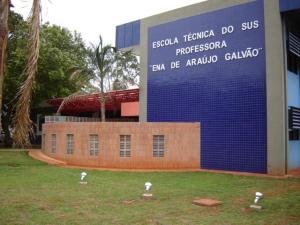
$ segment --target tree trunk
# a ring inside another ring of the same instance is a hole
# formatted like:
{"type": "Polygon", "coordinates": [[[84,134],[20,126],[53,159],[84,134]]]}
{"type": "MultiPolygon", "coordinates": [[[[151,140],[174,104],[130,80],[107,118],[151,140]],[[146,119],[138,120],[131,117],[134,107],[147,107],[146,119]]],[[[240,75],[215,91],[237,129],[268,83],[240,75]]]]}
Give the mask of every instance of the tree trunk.
{"type": "Polygon", "coordinates": [[[5,59],[8,36],[8,18],[9,8],[9,4],[8,0],[4,0],[0,1],[0,133],[2,129],[1,120],[2,109],[3,89],[4,72],[5,64],[5,59]]]}
{"type": "Polygon", "coordinates": [[[102,78],[100,81],[100,99],[101,115],[101,122],[105,122],[106,118],[105,120],[105,100],[104,85],[104,81],[102,78]]]}
{"type": "Polygon", "coordinates": [[[7,147],[11,147],[13,143],[11,135],[10,122],[11,124],[11,109],[8,109],[7,112],[5,112],[2,116],[2,122],[3,130],[5,135],[4,140],[4,146],[7,147]]]}
{"type": "Polygon", "coordinates": [[[104,122],[106,121],[105,114],[105,98],[104,93],[101,93],[100,101],[101,109],[101,121],[104,122]]]}

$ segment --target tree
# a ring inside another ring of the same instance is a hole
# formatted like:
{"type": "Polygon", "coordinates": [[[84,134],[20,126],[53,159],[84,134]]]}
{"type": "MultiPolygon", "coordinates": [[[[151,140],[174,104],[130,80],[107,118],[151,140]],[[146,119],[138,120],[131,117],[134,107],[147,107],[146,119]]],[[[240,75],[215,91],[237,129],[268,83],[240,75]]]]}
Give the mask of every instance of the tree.
{"type": "MultiPolygon", "coordinates": [[[[63,108],[67,103],[71,101],[79,95],[83,95],[90,92],[85,91],[90,87],[89,82],[87,85],[86,82],[87,81],[86,79],[83,79],[78,81],[78,82],[82,82],[82,87],[84,87],[84,88],[64,98],[59,107],[57,110],[56,114],[59,115],[60,115],[63,108]]],[[[92,71],[88,70],[81,69],[77,69],[75,70],[74,70],[70,77],[71,80],[76,79],[78,75],[79,77],[83,71],[84,72],[88,75],[92,75],[92,71]]]]}
{"type": "MultiPolygon", "coordinates": [[[[88,52],[82,39],[79,33],[75,32],[71,32],[67,29],[54,25],[50,25],[46,23],[41,26],[40,37],[40,48],[37,73],[33,88],[34,94],[32,97],[31,108],[37,108],[44,100],[59,97],[67,96],[89,85],[89,80],[93,77],[88,66],[88,52]]],[[[9,127],[11,124],[11,118],[14,114],[14,110],[13,106],[17,104],[15,98],[17,91],[24,79],[24,76],[21,76],[22,71],[26,64],[26,55],[28,55],[27,41],[29,36],[28,31],[28,24],[23,19],[21,15],[11,11],[9,18],[9,26],[10,28],[7,52],[7,68],[4,82],[3,101],[5,108],[2,118],[3,124],[3,129],[5,132],[6,144],[10,144],[10,138],[9,127]]]]}
{"type": "Polygon", "coordinates": [[[115,90],[119,90],[128,89],[128,88],[133,86],[137,86],[139,82],[139,78],[140,66],[139,62],[137,58],[132,52],[133,51],[127,51],[123,52],[121,51],[117,51],[115,56],[116,58],[116,62],[114,67],[113,68],[112,77],[111,75],[112,83],[112,89],[115,90]]]}
{"type": "MultiPolygon", "coordinates": [[[[2,98],[3,90],[4,70],[5,66],[5,59],[6,51],[8,36],[8,19],[10,3],[8,0],[1,0],[0,3],[0,115],[1,117],[2,107],[2,102],[3,96],[2,98]]],[[[1,130],[1,121],[0,119],[0,132],[1,130]]]]}
{"type": "Polygon", "coordinates": [[[105,79],[109,79],[108,77],[109,75],[112,71],[113,64],[115,63],[115,55],[116,49],[113,47],[109,45],[103,45],[102,37],[100,35],[99,40],[99,44],[96,46],[92,46],[93,49],[91,50],[90,55],[92,66],[95,72],[95,79],[99,86],[100,90],[100,94],[101,116],[101,121],[105,123],[105,94],[104,96],[105,90],[105,86],[104,85],[105,79]]]}
{"type": "Polygon", "coordinates": [[[89,85],[89,81],[92,77],[92,72],[88,65],[88,51],[79,33],[76,32],[72,33],[68,30],[59,26],[54,25],[44,24],[41,30],[41,41],[40,56],[38,66],[37,80],[35,86],[35,94],[33,97],[33,106],[35,107],[42,101],[47,99],[67,96],[84,88],[89,85]]]}
{"type": "Polygon", "coordinates": [[[116,50],[116,48],[109,45],[103,45],[102,37],[100,36],[99,40],[99,44],[96,46],[92,46],[92,49],[90,49],[90,58],[91,66],[94,72],[94,82],[98,85],[100,94],[101,116],[101,121],[105,122],[105,92],[112,90],[117,90],[126,89],[131,86],[137,85],[138,81],[139,73],[139,63],[136,56],[132,54],[132,51],[121,52],[116,50]]]}
{"type": "Polygon", "coordinates": [[[6,146],[11,146],[12,141],[11,136],[10,130],[11,124],[11,118],[13,111],[13,107],[15,104],[15,97],[17,93],[17,90],[20,86],[22,81],[21,77],[22,71],[26,63],[25,59],[27,54],[27,50],[26,46],[28,37],[28,27],[27,23],[23,20],[22,16],[18,14],[11,11],[9,15],[9,21],[8,19],[9,27],[9,35],[7,49],[7,60],[4,80],[3,87],[3,104],[1,116],[2,128],[5,134],[5,139],[4,141],[6,146]]]}

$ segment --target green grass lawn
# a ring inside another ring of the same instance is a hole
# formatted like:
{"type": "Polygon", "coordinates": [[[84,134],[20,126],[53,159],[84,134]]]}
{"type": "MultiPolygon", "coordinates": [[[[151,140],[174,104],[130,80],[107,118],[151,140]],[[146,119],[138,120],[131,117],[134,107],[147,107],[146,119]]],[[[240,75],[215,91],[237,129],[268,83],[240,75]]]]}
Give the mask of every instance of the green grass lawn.
{"type": "Polygon", "coordinates": [[[261,177],[248,177],[224,174],[215,174],[203,172],[121,172],[99,171],[94,170],[88,171],[87,185],[80,185],[79,180],[81,169],[60,168],[48,165],[30,158],[25,152],[0,152],[0,224],[40,224],[106,224],[181,224],[213,224],[217,225],[224,224],[263,224],[267,225],[300,224],[300,179],[277,179],[261,177]],[[223,201],[223,205],[216,207],[202,207],[191,204],[193,198],[214,198],[223,201]],[[260,204],[265,208],[261,211],[249,211],[248,206],[253,203],[255,191],[262,191],[265,197],[260,204]],[[150,200],[143,200],[141,196],[143,192],[143,186],[146,181],[152,182],[154,199],[150,200]],[[124,204],[123,200],[135,200],[130,204],[124,204]]]}

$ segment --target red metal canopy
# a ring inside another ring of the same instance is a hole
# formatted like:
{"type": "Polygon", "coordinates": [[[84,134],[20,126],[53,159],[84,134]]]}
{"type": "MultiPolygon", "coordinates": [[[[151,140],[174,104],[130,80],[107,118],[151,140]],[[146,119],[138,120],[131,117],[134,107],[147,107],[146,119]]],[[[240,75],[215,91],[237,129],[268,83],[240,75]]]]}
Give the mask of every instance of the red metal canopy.
{"type": "MultiPolygon", "coordinates": [[[[83,112],[96,112],[100,111],[100,96],[99,92],[94,94],[84,95],[79,95],[71,99],[66,103],[64,105],[61,112],[68,115],[77,115],[83,112]]],[[[135,102],[139,101],[139,89],[129,89],[131,90],[126,90],[114,91],[105,93],[106,103],[106,110],[111,111],[115,110],[120,111],[121,109],[121,103],[126,102],[135,102]]],[[[61,104],[64,98],[57,98],[53,99],[47,100],[47,103],[53,106],[56,111],[61,104]]]]}

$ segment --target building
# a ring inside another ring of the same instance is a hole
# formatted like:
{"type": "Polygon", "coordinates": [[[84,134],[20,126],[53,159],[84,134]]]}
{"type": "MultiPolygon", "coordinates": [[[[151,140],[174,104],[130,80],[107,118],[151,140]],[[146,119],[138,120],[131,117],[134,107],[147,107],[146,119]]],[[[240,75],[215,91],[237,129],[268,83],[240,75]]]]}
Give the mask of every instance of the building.
{"type": "Polygon", "coordinates": [[[120,49],[133,49],[141,57],[140,114],[139,120],[143,122],[201,122],[201,137],[200,168],[284,175],[292,170],[300,167],[300,139],[299,135],[300,123],[300,0],[210,0],[182,8],[121,25],[116,28],[116,46],[120,49]]]}
{"type": "MultiPolygon", "coordinates": [[[[84,121],[100,121],[100,93],[93,93],[95,94],[78,95],[68,98],[68,101],[64,101],[64,98],[49,99],[40,104],[39,107],[33,109],[31,113],[31,118],[34,123],[34,134],[31,138],[31,143],[35,145],[40,145],[42,141],[42,124],[46,122],[71,121],[77,122],[84,121]],[[61,111],[58,113],[58,108],[61,111]],[[51,115],[57,115],[55,116],[49,116],[51,115]]],[[[139,89],[131,89],[127,90],[118,90],[105,93],[106,99],[106,121],[125,121],[130,122],[138,121],[139,109],[138,105],[139,97],[139,89]]]]}

